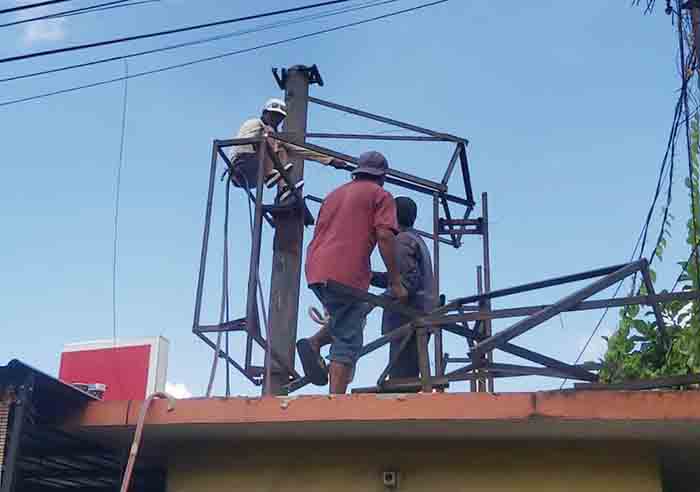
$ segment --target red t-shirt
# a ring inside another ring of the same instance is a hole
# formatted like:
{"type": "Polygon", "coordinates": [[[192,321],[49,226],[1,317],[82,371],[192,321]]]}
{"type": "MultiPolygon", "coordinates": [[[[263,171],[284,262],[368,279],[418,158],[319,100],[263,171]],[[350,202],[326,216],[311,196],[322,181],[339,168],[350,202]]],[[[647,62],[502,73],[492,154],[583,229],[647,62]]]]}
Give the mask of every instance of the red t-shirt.
{"type": "Polygon", "coordinates": [[[366,180],[355,180],[336,189],[326,197],[319,213],[313,238],[308,248],[306,258],[306,277],[309,285],[332,280],[366,291],[369,287],[371,274],[370,258],[377,242],[376,230],[384,228],[397,232],[398,228],[395,203],[392,195],[376,183],[366,180]]]}

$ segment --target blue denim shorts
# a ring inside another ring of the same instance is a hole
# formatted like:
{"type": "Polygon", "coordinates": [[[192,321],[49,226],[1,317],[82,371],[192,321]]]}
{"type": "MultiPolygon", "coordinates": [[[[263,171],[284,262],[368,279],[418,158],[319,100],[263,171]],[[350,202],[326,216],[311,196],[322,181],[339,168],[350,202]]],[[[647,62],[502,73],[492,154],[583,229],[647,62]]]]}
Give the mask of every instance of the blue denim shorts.
{"type": "Polygon", "coordinates": [[[311,284],[310,288],[318,298],[330,316],[328,327],[332,341],[329,356],[329,360],[341,363],[346,365],[353,366],[357,360],[363,344],[363,330],[369,307],[366,303],[358,302],[349,302],[347,298],[338,295],[330,291],[322,284],[311,284]]]}

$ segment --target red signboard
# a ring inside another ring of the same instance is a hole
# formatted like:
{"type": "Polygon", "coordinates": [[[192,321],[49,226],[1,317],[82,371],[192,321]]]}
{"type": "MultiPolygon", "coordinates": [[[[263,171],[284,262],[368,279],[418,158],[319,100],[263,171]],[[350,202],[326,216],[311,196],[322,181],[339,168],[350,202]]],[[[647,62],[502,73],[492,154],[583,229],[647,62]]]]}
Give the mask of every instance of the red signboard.
{"type": "Polygon", "coordinates": [[[91,384],[99,383],[107,385],[103,400],[144,400],[149,393],[158,390],[164,383],[164,372],[158,370],[158,366],[164,364],[159,359],[159,339],[143,340],[139,343],[126,344],[126,343],[117,344],[106,342],[98,342],[68,345],[61,356],[59,378],[65,382],[91,384]],[[162,377],[159,377],[158,371],[162,373],[162,377]]]}

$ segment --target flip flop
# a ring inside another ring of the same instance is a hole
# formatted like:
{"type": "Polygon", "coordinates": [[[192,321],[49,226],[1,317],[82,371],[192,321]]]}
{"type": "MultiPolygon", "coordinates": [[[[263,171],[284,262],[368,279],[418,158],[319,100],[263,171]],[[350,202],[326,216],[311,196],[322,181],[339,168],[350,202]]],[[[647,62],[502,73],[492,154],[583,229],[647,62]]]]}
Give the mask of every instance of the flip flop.
{"type": "Polygon", "coordinates": [[[318,352],[314,351],[308,339],[300,339],[296,345],[297,349],[306,377],[308,377],[312,384],[319,386],[325,386],[328,382],[328,371],[325,362],[318,352]]]}

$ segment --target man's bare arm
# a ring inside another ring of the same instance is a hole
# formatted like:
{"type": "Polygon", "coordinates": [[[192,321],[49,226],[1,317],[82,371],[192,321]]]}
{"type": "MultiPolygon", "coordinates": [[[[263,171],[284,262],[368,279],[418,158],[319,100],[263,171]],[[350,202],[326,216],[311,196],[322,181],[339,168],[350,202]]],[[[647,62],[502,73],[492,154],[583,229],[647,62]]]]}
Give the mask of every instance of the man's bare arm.
{"type": "Polygon", "coordinates": [[[379,228],[377,231],[377,240],[381,256],[386,267],[389,280],[389,287],[393,295],[399,300],[403,302],[408,298],[408,292],[402,284],[400,272],[396,259],[396,239],[393,231],[387,228],[379,228]]]}

